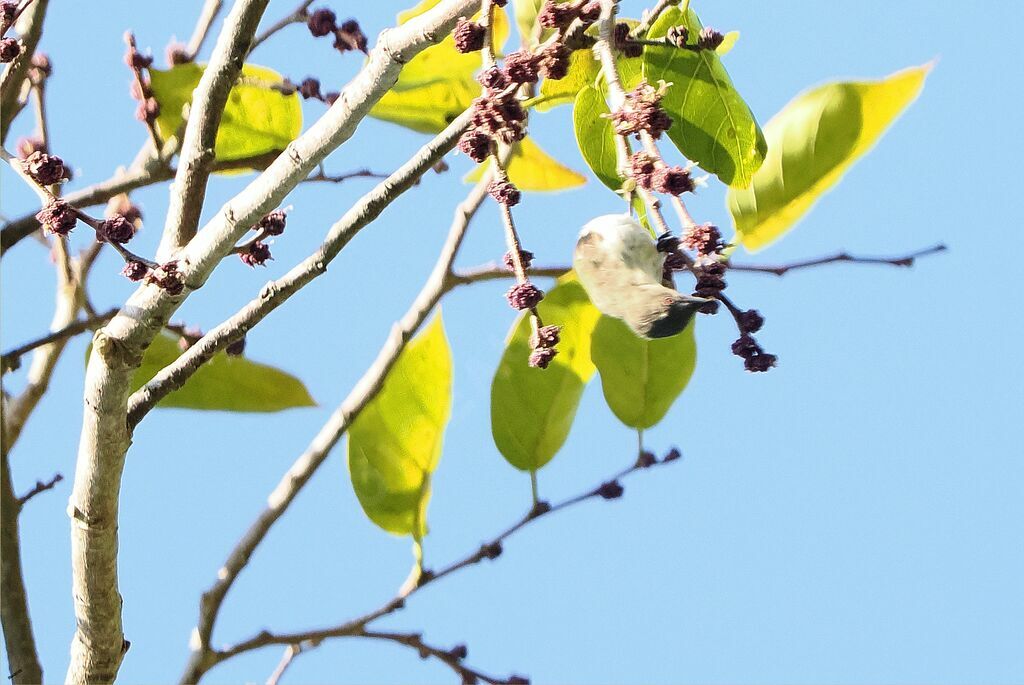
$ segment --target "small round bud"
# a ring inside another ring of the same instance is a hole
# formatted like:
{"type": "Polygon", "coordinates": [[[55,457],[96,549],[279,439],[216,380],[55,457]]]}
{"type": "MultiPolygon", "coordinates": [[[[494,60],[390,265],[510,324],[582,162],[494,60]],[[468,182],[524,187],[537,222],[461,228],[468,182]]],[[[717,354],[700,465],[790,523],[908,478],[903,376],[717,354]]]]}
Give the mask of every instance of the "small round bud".
{"type": "Polygon", "coordinates": [[[336,16],[334,12],[327,8],[321,8],[310,13],[307,19],[307,26],[314,37],[322,37],[334,32],[336,28],[336,16]]]}
{"type": "Polygon", "coordinates": [[[457,660],[462,660],[467,658],[468,654],[468,649],[466,645],[462,644],[456,646],[449,650],[449,655],[453,658],[457,660]]]}
{"type": "Polygon", "coordinates": [[[132,46],[125,55],[125,61],[127,65],[133,69],[138,70],[148,68],[152,65],[153,57],[141,54],[132,46]]]}
{"type": "Polygon", "coordinates": [[[538,80],[539,70],[537,57],[525,51],[517,51],[509,54],[505,57],[504,64],[504,69],[507,79],[515,83],[534,83],[538,80]]]}
{"type": "Polygon", "coordinates": [[[528,365],[535,368],[546,369],[557,354],[557,349],[553,348],[538,347],[532,350],[528,360],[528,365]]]}
{"type": "Polygon", "coordinates": [[[171,67],[192,62],[192,57],[189,53],[187,48],[184,44],[178,43],[171,43],[165,50],[165,57],[167,64],[171,67]]]}
{"type": "Polygon", "coordinates": [[[598,488],[597,493],[599,496],[606,500],[616,499],[622,496],[624,492],[623,486],[617,481],[612,480],[604,483],[598,488]]]}
{"type": "Polygon", "coordinates": [[[655,454],[646,450],[642,450],[638,456],[636,464],[641,468],[647,468],[656,464],[657,464],[657,459],[655,454]]]}
{"type": "Polygon", "coordinates": [[[484,557],[492,560],[498,558],[502,553],[503,549],[500,542],[493,542],[485,545],[481,548],[481,552],[484,557]]]}
{"type": "Polygon", "coordinates": [[[318,79],[312,77],[308,77],[302,81],[297,90],[299,94],[305,99],[319,99],[321,96],[320,89],[321,85],[318,79]]]}
{"type": "Polygon", "coordinates": [[[45,186],[56,184],[68,179],[69,175],[61,158],[55,155],[51,155],[37,151],[29,155],[22,163],[23,169],[39,184],[45,186]]]}
{"type": "Polygon", "coordinates": [[[170,261],[159,266],[146,276],[146,282],[154,284],[166,291],[168,294],[173,296],[181,294],[184,289],[184,280],[182,275],[178,269],[178,265],[176,261],[170,261]]]}
{"type": "Polygon", "coordinates": [[[657,170],[655,159],[649,154],[645,152],[637,152],[630,157],[630,174],[640,188],[651,190],[654,176],[657,170]]]}
{"type": "Polygon", "coordinates": [[[748,310],[741,313],[739,317],[739,324],[742,332],[749,334],[755,333],[761,329],[764,323],[764,317],[756,310],[748,310]]]}
{"type": "Polygon", "coordinates": [[[513,286],[506,292],[506,297],[510,305],[515,309],[521,310],[534,308],[544,298],[544,292],[529,282],[524,282],[513,286]]]}
{"type": "Polygon", "coordinates": [[[155,122],[160,113],[160,106],[155,98],[150,97],[140,102],[136,110],[136,117],[139,121],[151,123],[155,122]]]}
{"type": "Polygon", "coordinates": [[[487,190],[490,195],[499,203],[508,206],[513,206],[519,203],[521,197],[521,193],[510,181],[504,180],[494,180],[489,183],[487,190]]]}
{"type": "Polygon", "coordinates": [[[121,272],[125,277],[134,282],[141,281],[149,272],[149,268],[142,262],[134,260],[129,260],[125,265],[121,272]]]}
{"type": "Polygon", "coordinates": [[[712,224],[706,223],[690,227],[684,234],[682,242],[683,246],[691,250],[695,251],[700,255],[709,255],[719,252],[724,246],[721,240],[721,234],[718,228],[712,224]]]}
{"type": "Polygon", "coordinates": [[[755,339],[745,333],[732,343],[731,348],[732,353],[745,359],[747,359],[761,353],[761,349],[755,339]]]}
{"type": "Polygon", "coordinates": [[[767,353],[762,353],[746,359],[745,358],[744,365],[745,369],[750,372],[765,372],[777,365],[777,359],[776,355],[767,353]]]}
{"type": "Polygon", "coordinates": [[[96,230],[96,238],[101,241],[122,244],[129,242],[134,235],[134,227],[130,221],[123,215],[114,215],[114,216],[101,222],[96,230]]]}
{"type": "Polygon", "coordinates": [[[537,15],[537,21],[542,27],[552,29],[561,28],[566,26],[573,21],[577,13],[575,7],[571,5],[558,3],[553,0],[546,0],[537,15]]]}
{"type": "Polygon", "coordinates": [[[664,456],[662,460],[664,462],[668,462],[677,460],[682,457],[681,451],[676,447],[672,447],[664,456]]]}
{"type": "Polygon", "coordinates": [[[9,63],[16,59],[21,53],[22,49],[20,44],[16,39],[10,38],[0,39],[0,62],[5,63],[9,63]]]}
{"type": "Polygon", "coordinates": [[[534,348],[554,348],[558,343],[560,339],[560,333],[561,327],[557,325],[547,325],[539,328],[535,336],[531,338],[531,346],[534,348]]]}
{"type": "Polygon", "coordinates": [[[143,215],[141,211],[130,199],[126,194],[121,194],[111,199],[106,208],[105,215],[109,218],[119,214],[125,217],[131,224],[137,228],[141,226],[143,215]]]}
{"type": "Polygon", "coordinates": [[[570,62],[571,50],[562,43],[556,42],[541,52],[539,63],[539,71],[540,75],[548,79],[557,80],[564,78],[568,73],[570,62]]]}
{"type": "MultiPolygon", "coordinates": [[[[529,269],[534,258],[534,254],[527,250],[519,249],[519,255],[520,261],[524,269],[529,269]]],[[[514,271],[513,252],[506,252],[503,258],[503,263],[509,271],[514,271]]]]}
{"type": "Polygon", "coordinates": [[[666,39],[675,46],[681,48],[686,47],[689,36],[689,30],[687,26],[683,25],[675,26],[669,28],[666,34],[666,39]]]}
{"type": "Polygon", "coordinates": [[[268,245],[260,241],[255,241],[250,245],[246,251],[239,254],[241,261],[250,267],[261,266],[265,265],[266,261],[272,259],[271,253],[268,245]]]}
{"type": "Polygon", "coordinates": [[[485,27],[478,23],[462,17],[458,21],[453,31],[453,36],[456,50],[463,54],[480,50],[483,46],[486,33],[485,27]]]}
{"type": "Polygon", "coordinates": [[[282,235],[285,229],[287,217],[284,211],[276,210],[263,217],[252,229],[262,231],[269,235],[282,235]]]}
{"type": "Polygon", "coordinates": [[[53,197],[35,216],[44,229],[54,234],[66,236],[75,226],[77,222],[77,213],[64,201],[53,197]]]}
{"type": "Polygon", "coordinates": [[[679,166],[673,166],[659,169],[655,172],[651,180],[653,189],[658,192],[674,195],[679,195],[686,192],[693,192],[695,185],[689,171],[679,166]]]}
{"type": "Polygon", "coordinates": [[[717,49],[721,45],[724,40],[724,36],[720,33],[711,27],[704,27],[699,34],[697,44],[700,49],[709,50],[717,49]]]}
{"type": "Polygon", "coordinates": [[[358,50],[365,53],[367,52],[368,41],[366,36],[361,29],[357,21],[353,19],[348,19],[335,32],[335,36],[334,47],[342,52],[350,50],[358,50]]]}
{"type": "Polygon", "coordinates": [[[502,89],[507,85],[507,81],[503,72],[498,66],[492,66],[483,70],[478,74],[477,79],[483,86],[492,89],[502,89]]]}
{"type": "Polygon", "coordinates": [[[478,130],[469,130],[460,137],[457,148],[475,162],[483,162],[488,156],[492,142],[490,136],[478,130]]]}

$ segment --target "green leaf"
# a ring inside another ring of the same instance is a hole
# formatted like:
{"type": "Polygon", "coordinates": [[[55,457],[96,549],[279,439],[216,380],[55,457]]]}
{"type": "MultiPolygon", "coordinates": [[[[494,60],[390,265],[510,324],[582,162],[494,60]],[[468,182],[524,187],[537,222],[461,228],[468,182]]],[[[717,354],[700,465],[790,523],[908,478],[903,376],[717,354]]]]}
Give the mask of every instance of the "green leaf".
{"type": "MultiPolygon", "coordinates": [[[[300,101],[298,94],[285,95],[272,87],[284,82],[280,74],[264,67],[245,64],[239,82],[231,89],[216,138],[215,151],[217,161],[238,168],[264,168],[268,160],[283,151],[289,143],[298,136],[302,128],[302,115],[300,101]]],[[[191,102],[192,94],[202,75],[204,67],[193,62],[175,66],[168,70],[150,70],[153,94],[160,106],[160,112],[156,124],[161,136],[166,139],[176,134],[183,121],[183,107],[191,102]]]]}
{"type": "MultiPolygon", "coordinates": [[[[508,178],[521,190],[528,191],[558,191],[577,187],[585,183],[587,178],[563,165],[546,153],[531,138],[526,138],[514,145],[512,154],[507,165],[508,178]]],[[[466,175],[463,180],[468,183],[475,183],[482,178],[485,168],[492,161],[488,160],[466,175]]]]}
{"type": "Polygon", "coordinates": [[[728,54],[735,46],[740,36],[740,31],[731,31],[725,34],[724,33],[723,41],[715,50],[718,56],[722,57],[728,54]]]}
{"type": "Polygon", "coordinates": [[[536,27],[536,19],[544,0],[513,0],[513,5],[515,20],[520,37],[524,43],[532,46],[536,44],[538,36],[535,32],[541,27],[536,27]]]}
{"type": "Polygon", "coordinates": [[[626,426],[639,429],[649,428],[660,422],[676,399],[686,387],[694,371],[696,362],[696,345],[693,320],[680,335],[651,340],[637,337],[621,320],[602,315],[594,330],[591,345],[591,357],[601,377],[603,394],[609,407],[626,426]]]}
{"type": "Polygon", "coordinates": [[[871,148],[901,113],[920,93],[931,64],[900,71],[881,81],[839,82],[817,87],[798,96],[784,107],[766,126],[769,152],[764,165],[754,176],[752,186],[743,190],[730,189],[727,195],[727,205],[733,217],[738,239],[748,251],[760,250],[783,236],[814,204],[828,190],[837,183],[854,162],[871,148]]]}
{"type": "Polygon", "coordinates": [[[547,78],[542,81],[539,91],[539,97],[533,101],[532,106],[542,112],[550,110],[557,106],[572,103],[582,88],[594,85],[600,72],[600,66],[590,50],[576,50],[571,53],[569,68],[566,77],[556,80],[547,78]]]}
{"type": "Polygon", "coordinates": [[[529,367],[531,324],[528,316],[521,315],[514,326],[492,384],[491,393],[491,416],[492,434],[498,450],[511,465],[523,471],[535,471],[547,464],[559,450],[568,436],[582,393],[595,368],[590,358],[590,339],[593,328],[600,314],[590,302],[581,284],[571,274],[562,278],[537,307],[545,325],[562,326],[558,353],[547,369],[529,367]]]}
{"type": "Polygon", "coordinates": [[[586,86],[580,90],[575,99],[573,117],[576,139],[583,158],[600,181],[613,191],[619,190],[623,184],[617,169],[617,156],[612,123],[608,117],[609,111],[605,98],[599,89],[593,86],[586,86]]]}
{"type": "Polygon", "coordinates": [[[452,361],[441,315],[437,314],[431,325],[405,348],[386,378],[382,390],[360,412],[348,430],[347,461],[354,490],[367,517],[384,530],[399,535],[412,535],[418,542],[427,533],[426,510],[430,496],[430,479],[440,460],[444,432],[449,419],[452,395],[452,361]]]}
{"type": "MultiPolygon", "coordinates": [[[[663,108],[675,120],[667,135],[685,156],[732,187],[746,188],[763,161],[767,150],[765,138],[748,106],[735,88],[718,54],[705,50],[695,51],[659,46],[648,46],[643,50],[644,78],[655,87],[660,79],[671,84],[662,101],[663,108]]],[[[673,7],[663,13],[651,28],[648,38],[663,38],[670,27],[686,23],[691,37],[697,37],[702,26],[695,13],[689,9],[685,17],[679,8],[673,7]]]]}
{"type": "MultiPolygon", "coordinates": [[[[397,82],[371,109],[370,116],[425,133],[438,133],[467,108],[480,93],[481,88],[474,78],[474,73],[481,67],[481,52],[462,54],[455,49],[454,38],[449,34],[438,44],[425,49],[404,66],[397,82]]],[[[494,46],[500,50],[507,40],[510,29],[505,9],[495,8],[494,19],[494,46]]],[[[398,22],[403,23],[435,6],[441,0],[424,0],[417,6],[398,15],[398,22]]]]}
{"type": "MultiPolygon", "coordinates": [[[[317,406],[302,382],[292,375],[273,367],[252,361],[247,358],[219,352],[192,375],[183,387],[170,393],[160,401],[157,407],[242,412],[274,412],[295,407],[317,406]]],[[[132,380],[131,391],[136,391],[147,383],[162,369],[176,360],[181,354],[177,337],[166,333],[162,333],[154,338],[132,380]]]]}

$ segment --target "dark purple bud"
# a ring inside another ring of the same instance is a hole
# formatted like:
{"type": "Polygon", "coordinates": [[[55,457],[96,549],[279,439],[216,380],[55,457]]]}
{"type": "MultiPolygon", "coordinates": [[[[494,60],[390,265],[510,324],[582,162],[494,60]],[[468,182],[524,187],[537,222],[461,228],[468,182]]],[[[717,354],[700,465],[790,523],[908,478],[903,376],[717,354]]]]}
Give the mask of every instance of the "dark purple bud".
{"type": "Polygon", "coordinates": [[[695,251],[701,255],[710,255],[719,252],[724,246],[721,241],[721,234],[718,228],[712,224],[706,223],[689,227],[683,237],[682,244],[688,249],[695,251]]]}
{"type": "Polygon", "coordinates": [[[745,359],[747,359],[761,353],[761,349],[757,342],[748,334],[744,333],[742,336],[732,343],[731,347],[732,353],[745,359]]]}
{"type": "Polygon", "coordinates": [[[462,660],[467,658],[468,654],[468,649],[466,645],[462,644],[456,646],[449,650],[449,655],[453,658],[457,660],[462,660]]]}
{"type": "Polygon", "coordinates": [[[765,372],[777,365],[777,355],[766,353],[761,353],[745,359],[744,364],[745,369],[750,372],[765,372]]]}
{"type": "Polygon", "coordinates": [[[285,212],[281,210],[275,210],[262,218],[253,228],[253,230],[259,230],[264,232],[269,235],[280,235],[284,232],[287,218],[285,212]]]}
{"type": "Polygon", "coordinates": [[[518,204],[521,198],[521,193],[509,180],[495,180],[490,182],[487,189],[489,194],[499,203],[510,207],[518,204]]]}
{"type": "Polygon", "coordinates": [[[142,262],[134,260],[129,260],[125,265],[121,272],[123,275],[131,281],[136,282],[141,280],[146,277],[149,272],[149,268],[142,262]]]}
{"type": "Polygon", "coordinates": [[[172,67],[178,65],[193,62],[192,57],[189,53],[187,48],[184,44],[178,43],[171,43],[165,50],[165,58],[168,65],[172,67]]]}
{"type": "Polygon", "coordinates": [[[305,99],[318,99],[321,97],[320,90],[320,83],[318,79],[310,77],[306,77],[298,87],[298,93],[305,99]]]}
{"type": "Polygon", "coordinates": [[[39,184],[45,186],[56,184],[68,179],[69,175],[61,158],[55,155],[51,155],[37,151],[29,155],[22,163],[23,170],[39,184]]]}
{"type": "Polygon", "coordinates": [[[659,168],[654,174],[652,180],[653,189],[658,192],[674,195],[679,195],[686,192],[692,192],[695,187],[694,181],[692,180],[690,172],[679,166],[659,168]]]}
{"type": "Polygon", "coordinates": [[[561,42],[555,42],[540,53],[539,68],[540,75],[548,79],[557,80],[564,78],[568,73],[570,62],[571,50],[561,42]]]}
{"type": "Polygon", "coordinates": [[[677,447],[672,447],[665,455],[661,461],[666,462],[674,461],[680,459],[682,455],[680,451],[677,447]]]}
{"type": "Polygon", "coordinates": [[[534,308],[543,298],[544,292],[529,282],[524,282],[513,286],[506,292],[506,297],[510,305],[515,309],[521,310],[534,308]]]}
{"type": "Polygon", "coordinates": [[[739,323],[742,332],[750,334],[755,333],[761,329],[764,323],[764,319],[760,313],[756,310],[748,310],[741,313],[739,317],[739,323]]]}
{"type": "Polygon", "coordinates": [[[539,71],[538,58],[527,51],[517,51],[506,55],[504,62],[504,70],[507,79],[515,83],[535,83],[538,79],[539,71]]]}
{"type": "Polygon", "coordinates": [[[654,175],[657,170],[655,159],[649,154],[645,152],[637,152],[630,157],[630,174],[640,188],[651,190],[654,175]]]}
{"type": "Polygon", "coordinates": [[[155,284],[173,296],[178,295],[184,290],[184,279],[178,268],[177,261],[171,261],[161,265],[155,270],[151,271],[146,278],[146,282],[155,284]]]}
{"type": "Polygon", "coordinates": [[[160,108],[159,104],[155,98],[150,97],[139,103],[136,112],[136,117],[139,121],[151,123],[155,122],[160,113],[160,108]]]}
{"type": "Polygon", "coordinates": [[[135,48],[130,47],[125,57],[126,64],[133,69],[138,70],[148,68],[152,65],[153,57],[141,54],[135,48]]]}
{"type": "Polygon", "coordinates": [[[96,238],[101,241],[122,244],[129,242],[134,235],[134,226],[124,215],[116,215],[101,222],[96,230],[96,238]]]}
{"type": "Polygon", "coordinates": [[[10,25],[14,23],[17,12],[18,2],[6,1],[0,3],[0,24],[5,32],[10,25]]]}
{"type": "Polygon", "coordinates": [[[138,228],[143,218],[141,210],[129,199],[127,195],[122,194],[111,200],[106,209],[105,215],[109,218],[118,215],[122,215],[134,226],[138,228]]]}
{"type": "Polygon", "coordinates": [[[677,47],[685,47],[689,38],[689,29],[684,25],[680,25],[678,26],[670,27],[666,34],[666,39],[677,47]]]}
{"type": "Polygon", "coordinates": [[[597,493],[599,496],[606,500],[616,499],[622,496],[624,489],[622,485],[617,481],[613,480],[604,483],[598,488],[597,493]]]}
{"type": "Polygon", "coordinates": [[[271,253],[268,245],[260,241],[254,241],[245,252],[239,254],[241,261],[250,267],[261,266],[265,265],[266,261],[272,259],[271,253]]]}
{"type": "MultiPolygon", "coordinates": [[[[524,269],[529,269],[534,258],[534,254],[527,250],[519,249],[519,255],[520,261],[524,269]]],[[[503,263],[509,271],[514,271],[514,267],[513,256],[511,252],[506,252],[503,258],[503,263]]]]}
{"type": "Polygon", "coordinates": [[[484,545],[481,549],[481,554],[486,558],[492,560],[498,558],[502,553],[503,549],[500,542],[494,542],[484,545]]]}
{"type": "Polygon", "coordinates": [[[537,15],[537,20],[540,25],[545,28],[554,29],[564,27],[573,21],[577,14],[575,6],[571,4],[562,4],[558,3],[553,0],[546,0],[537,15]]]}
{"type": "Polygon", "coordinates": [[[560,339],[560,333],[561,327],[556,325],[547,325],[539,328],[535,336],[531,337],[531,346],[534,348],[554,348],[558,343],[560,339]]]}
{"type": "Polygon", "coordinates": [[[477,162],[483,162],[488,156],[492,142],[490,136],[478,130],[473,129],[465,132],[458,141],[458,149],[468,156],[471,159],[477,162]]]}
{"type": "Polygon", "coordinates": [[[478,74],[477,79],[484,87],[499,90],[505,87],[507,83],[504,73],[498,66],[492,66],[483,70],[478,74]]]}
{"type": "Polygon", "coordinates": [[[327,8],[320,8],[309,14],[307,21],[307,25],[311,33],[315,37],[322,37],[334,32],[336,28],[336,16],[334,12],[327,8]]]}
{"type": "Polygon", "coordinates": [[[53,197],[36,215],[36,218],[45,230],[55,234],[66,236],[75,227],[77,220],[77,213],[64,201],[53,197]]]}
{"type": "Polygon", "coordinates": [[[478,23],[462,17],[458,21],[453,31],[453,36],[456,50],[463,54],[480,50],[483,46],[486,33],[485,27],[478,23]]]}
{"type": "Polygon", "coordinates": [[[532,350],[528,360],[529,366],[542,369],[546,369],[557,354],[559,352],[554,348],[539,347],[532,350]]]}
{"type": "Polygon", "coordinates": [[[349,50],[358,50],[367,54],[368,41],[366,36],[361,29],[357,21],[353,19],[346,20],[336,31],[335,36],[334,47],[342,52],[349,50]]]}
{"type": "Polygon", "coordinates": [[[591,23],[597,20],[600,16],[601,7],[600,0],[591,0],[583,4],[579,13],[579,18],[586,23],[591,23]]]}
{"type": "Polygon", "coordinates": [[[229,344],[225,349],[226,354],[230,356],[242,356],[244,352],[246,344],[246,338],[244,336],[229,344]]]}
{"type": "Polygon", "coordinates": [[[651,452],[643,449],[638,456],[636,464],[641,468],[647,468],[657,463],[657,457],[651,452]]]}
{"type": "Polygon", "coordinates": [[[704,27],[699,33],[697,44],[700,49],[709,50],[713,50],[719,47],[724,40],[724,36],[720,33],[711,27],[704,27]]]}
{"type": "Polygon", "coordinates": [[[22,48],[19,42],[12,38],[4,38],[0,40],[0,62],[5,63],[13,62],[21,53],[22,48]]]}
{"type": "Polygon", "coordinates": [[[713,315],[717,313],[719,309],[719,302],[716,300],[711,300],[701,305],[698,311],[703,314],[709,315],[713,315]]]}

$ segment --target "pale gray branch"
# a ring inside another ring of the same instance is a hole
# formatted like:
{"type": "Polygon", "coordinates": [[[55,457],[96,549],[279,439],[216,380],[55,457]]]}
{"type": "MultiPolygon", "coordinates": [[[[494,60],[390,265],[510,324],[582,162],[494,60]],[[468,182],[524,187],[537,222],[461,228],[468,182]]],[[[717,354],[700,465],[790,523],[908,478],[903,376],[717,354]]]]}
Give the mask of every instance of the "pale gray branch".
{"type": "Polygon", "coordinates": [[[195,60],[210,33],[211,28],[222,8],[223,4],[223,0],[206,0],[200,14],[187,47],[188,54],[191,59],[195,60]]]}
{"type": "Polygon", "coordinates": [[[193,654],[182,679],[183,683],[196,683],[203,674],[226,657],[211,647],[212,631],[224,598],[240,572],[244,569],[256,548],[323,462],[357,415],[380,390],[388,373],[409,341],[448,289],[451,268],[471,219],[487,195],[486,187],[492,177],[489,171],[474,187],[458,208],[441,253],[426,283],[406,313],[395,325],[375,360],[269,496],[267,505],[229,555],[218,574],[218,580],[202,597],[199,620],[192,637],[193,654]]]}
{"type": "Polygon", "coordinates": [[[19,18],[16,27],[20,35],[23,48],[21,52],[12,62],[8,63],[0,79],[0,144],[5,143],[12,121],[20,110],[17,104],[19,95],[34,53],[42,34],[43,26],[49,0],[34,0],[19,18]]]}

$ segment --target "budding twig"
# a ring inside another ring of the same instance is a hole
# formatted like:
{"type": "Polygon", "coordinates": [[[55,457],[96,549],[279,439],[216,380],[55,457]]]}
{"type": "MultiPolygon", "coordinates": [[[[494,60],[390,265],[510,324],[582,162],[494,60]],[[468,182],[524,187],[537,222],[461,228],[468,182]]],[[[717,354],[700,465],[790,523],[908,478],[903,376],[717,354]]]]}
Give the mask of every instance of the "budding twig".
{"type": "Polygon", "coordinates": [[[309,176],[302,181],[304,183],[310,183],[321,182],[338,184],[353,178],[364,178],[383,179],[388,177],[388,174],[373,171],[367,168],[360,169],[335,175],[328,175],[321,167],[316,174],[309,176]]]}
{"type": "Polygon", "coordinates": [[[37,480],[36,485],[23,495],[18,498],[18,505],[22,506],[34,497],[44,492],[52,489],[65,478],[61,473],[56,473],[50,480],[46,481],[37,480]]]}
{"type": "Polygon", "coordinates": [[[273,24],[264,31],[256,36],[251,45],[248,54],[251,54],[261,44],[283,29],[293,24],[305,22],[308,16],[307,10],[312,4],[314,0],[302,0],[296,8],[273,24]]]}
{"type": "Polygon", "coordinates": [[[85,319],[74,322],[58,330],[30,341],[3,353],[2,358],[2,368],[4,373],[18,368],[21,356],[41,346],[60,340],[64,340],[79,334],[87,330],[92,330],[107,322],[117,313],[118,309],[114,308],[100,314],[91,316],[85,319]]]}

